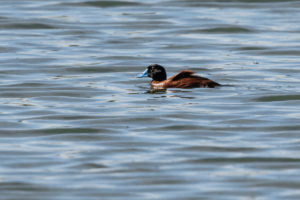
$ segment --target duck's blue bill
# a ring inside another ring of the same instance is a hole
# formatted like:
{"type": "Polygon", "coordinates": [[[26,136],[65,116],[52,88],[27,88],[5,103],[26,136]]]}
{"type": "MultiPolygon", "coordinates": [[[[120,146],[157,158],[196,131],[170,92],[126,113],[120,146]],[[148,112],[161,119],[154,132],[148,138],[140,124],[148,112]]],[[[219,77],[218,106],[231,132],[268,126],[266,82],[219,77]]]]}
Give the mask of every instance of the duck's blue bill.
{"type": "Polygon", "coordinates": [[[137,77],[140,78],[144,77],[148,77],[148,69],[146,69],[143,73],[138,75],[137,77]]]}

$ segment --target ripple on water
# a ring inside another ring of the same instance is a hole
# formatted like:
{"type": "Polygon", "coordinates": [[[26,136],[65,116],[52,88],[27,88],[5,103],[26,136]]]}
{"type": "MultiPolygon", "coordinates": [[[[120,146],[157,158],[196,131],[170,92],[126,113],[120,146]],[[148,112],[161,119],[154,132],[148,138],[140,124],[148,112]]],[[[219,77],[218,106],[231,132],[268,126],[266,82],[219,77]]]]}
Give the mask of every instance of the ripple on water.
{"type": "Polygon", "coordinates": [[[110,7],[127,6],[134,6],[143,5],[140,3],[129,1],[87,1],[85,2],[84,3],[84,4],[92,6],[101,7],[110,7]]]}
{"type": "Polygon", "coordinates": [[[122,7],[127,6],[125,7],[139,6],[144,4],[132,1],[82,1],[84,2],[74,3],[62,3],[59,5],[76,6],[90,6],[103,8],[118,7],[122,7]]]}
{"type": "Polygon", "coordinates": [[[272,96],[267,96],[256,98],[255,100],[259,102],[265,102],[282,101],[299,101],[300,99],[300,95],[270,95],[272,96]]]}
{"type": "Polygon", "coordinates": [[[4,25],[2,24],[0,27],[0,29],[54,29],[57,27],[49,25],[48,24],[38,23],[19,23],[11,24],[12,23],[4,25]]]}
{"type": "Polygon", "coordinates": [[[190,34],[201,33],[208,33],[212,34],[216,33],[227,34],[232,34],[247,33],[247,34],[251,33],[255,33],[256,32],[252,27],[251,29],[249,28],[238,26],[227,26],[222,27],[217,27],[202,29],[195,29],[184,31],[183,33],[187,34],[192,33],[190,34]]]}

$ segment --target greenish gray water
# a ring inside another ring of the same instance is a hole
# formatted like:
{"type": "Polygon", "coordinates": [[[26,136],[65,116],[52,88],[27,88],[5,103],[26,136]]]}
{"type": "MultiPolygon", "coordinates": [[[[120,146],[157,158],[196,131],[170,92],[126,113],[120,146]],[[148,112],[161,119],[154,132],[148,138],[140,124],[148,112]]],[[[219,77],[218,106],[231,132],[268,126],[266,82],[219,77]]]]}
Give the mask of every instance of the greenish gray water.
{"type": "Polygon", "coordinates": [[[55,1],[30,0],[26,1],[13,0],[0,3],[0,61],[0,151],[1,161],[0,186],[0,200],[39,199],[173,199],[300,199],[300,93],[299,89],[300,5],[299,1],[258,0],[212,1],[177,0],[173,1],[154,0],[138,1],[91,1],[77,0],[55,1]],[[169,77],[183,69],[190,69],[201,75],[228,86],[219,88],[173,89],[157,92],[150,92],[149,79],[139,79],[135,77],[153,62],[166,66],[169,77]]]}

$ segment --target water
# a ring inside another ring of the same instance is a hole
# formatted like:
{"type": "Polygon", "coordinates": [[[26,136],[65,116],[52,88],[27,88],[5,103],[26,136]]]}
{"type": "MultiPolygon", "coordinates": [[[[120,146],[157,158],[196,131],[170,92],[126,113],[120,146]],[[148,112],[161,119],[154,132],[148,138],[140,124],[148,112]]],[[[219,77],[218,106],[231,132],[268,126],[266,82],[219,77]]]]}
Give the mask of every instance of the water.
{"type": "Polygon", "coordinates": [[[0,79],[0,157],[0,200],[69,199],[190,199],[300,199],[300,93],[299,89],[300,1],[253,0],[219,1],[199,1],[187,0],[165,1],[161,0],[133,1],[91,1],[77,0],[55,1],[30,0],[26,1],[13,0],[1,2],[0,27],[0,79]],[[166,66],[168,77],[184,69],[190,69],[201,75],[230,86],[217,88],[177,89],[155,92],[150,90],[149,79],[139,79],[135,77],[153,62],[166,66]]]}

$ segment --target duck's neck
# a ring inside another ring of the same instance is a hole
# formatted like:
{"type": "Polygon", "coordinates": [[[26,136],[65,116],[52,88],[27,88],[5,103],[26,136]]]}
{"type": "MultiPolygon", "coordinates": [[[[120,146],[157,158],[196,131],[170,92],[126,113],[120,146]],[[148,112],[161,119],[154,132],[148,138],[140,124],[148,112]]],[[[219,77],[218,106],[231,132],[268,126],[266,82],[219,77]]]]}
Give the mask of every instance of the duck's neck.
{"type": "Polygon", "coordinates": [[[167,78],[166,74],[158,74],[153,77],[153,81],[158,81],[158,82],[166,80],[167,78]]]}

